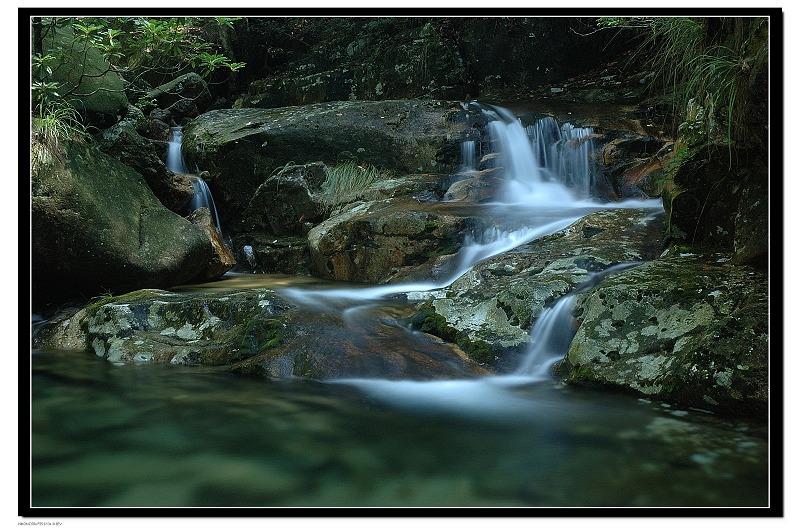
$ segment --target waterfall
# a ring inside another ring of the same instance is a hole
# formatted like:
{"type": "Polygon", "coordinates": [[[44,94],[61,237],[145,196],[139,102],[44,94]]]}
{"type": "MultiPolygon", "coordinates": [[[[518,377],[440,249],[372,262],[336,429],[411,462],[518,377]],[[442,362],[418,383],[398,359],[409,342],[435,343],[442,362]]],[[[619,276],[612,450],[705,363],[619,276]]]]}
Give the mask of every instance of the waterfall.
{"type": "Polygon", "coordinates": [[[515,373],[521,375],[526,375],[537,378],[545,378],[553,364],[565,356],[574,335],[573,318],[572,314],[576,295],[572,293],[561,298],[551,307],[546,307],[535,323],[531,332],[532,346],[524,358],[522,363],[515,373]]]}
{"type": "Polygon", "coordinates": [[[593,274],[585,281],[569,293],[559,299],[550,307],[545,307],[533,327],[530,334],[532,341],[531,346],[515,374],[529,376],[539,380],[547,377],[554,363],[564,358],[576,331],[573,314],[576,296],[599,284],[607,275],[641,264],[641,262],[630,262],[617,264],[593,274]]]}
{"type": "Polygon", "coordinates": [[[187,173],[182,153],[182,128],[178,126],[171,128],[171,133],[168,145],[168,150],[166,162],[167,168],[173,172],[183,174],[187,173]]]}
{"type": "Polygon", "coordinates": [[[524,128],[519,120],[508,110],[494,106],[487,113],[493,120],[487,125],[495,151],[499,152],[508,182],[501,201],[510,204],[526,204],[534,206],[565,206],[577,200],[590,198],[595,174],[591,155],[594,149],[592,128],[576,127],[569,123],[561,125],[552,117],[545,117],[524,128]]]}
{"type": "MultiPolygon", "coordinates": [[[[192,176],[192,181],[193,195],[190,202],[189,209],[189,213],[193,212],[200,208],[205,207],[209,209],[213,221],[218,231],[222,234],[219,218],[211,192],[206,182],[198,176],[192,176]]],[[[182,153],[182,130],[181,126],[171,127],[171,135],[168,144],[168,150],[166,162],[168,169],[175,173],[188,174],[182,153]]]]}
{"type": "MultiPolygon", "coordinates": [[[[503,166],[507,185],[499,202],[480,206],[513,218],[516,229],[508,230],[493,227],[480,234],[468,236],[451,263],[452,269],[439,279],[408,284],[383,285],[361,288],[319,289],[291,288],[279,290],[283,295],[299,304],[342,312],[343,318],[366,301],[404,294],[408,300],[436,298],[437,291],[448,287],[479,262],[565,228],[587,214],[601,209],[632,208],[662,209],[660,200],[623,202],[611,204],[594,201],[589,197],[593,180],[593,168],[590,162],[592,129],[565,124],[560,127],[554,118],[546,117],[525,128],[511,112],[499,107],[481,108],[491,120],[487,123],[491,142],[503,166]]],[[[376,400],[419,412],[444,412],[463,416],[490,415],[496,418],[530,412],[530,402],[516,391],[517,387],[549,381],[552,365],[565,356],[576,331],[572,314],[577,294],[599,283],[607,274],[638,264],[625,262],[589,276],[585,282],[543,310],[530,332],[531,343],[517,369],[510,374],[468,379],[422,381],[352,378],[327,381],[357,387],[376,400]]],[[[474,143],[467,141],[462,144],[462,169],[474,158],[474,143]]]]}
{"type": "Polygon", "coordinates": [[[592,137],[593,133],[592,128],[584,128],[576,127],[566,122],[561,128],[561,140],[555,162],[558,166],[556,170],[558,174],[564,177],[566,183],[582,197],[589,197],[594,180],[593,160],[591,155],[594,150],[594,145],[592,137]]]}
{"type": "Polygon", "coordinates": [[[476,168],[476,140],[466,140],[461,142],[461,157],[462,155],[461,172],[467,172],[474,171],[476,168]]]}
{"type": "Polygon", "coordinates": [[[218,231],[222,234],[219,218],[211,192],[206,182],[201,177],[193,176],[192,185],[194,193],[190,202],[189,212],[193,212],[198,209],[204,207],[208,208],[211,214],[214,223],[218,231]]]}

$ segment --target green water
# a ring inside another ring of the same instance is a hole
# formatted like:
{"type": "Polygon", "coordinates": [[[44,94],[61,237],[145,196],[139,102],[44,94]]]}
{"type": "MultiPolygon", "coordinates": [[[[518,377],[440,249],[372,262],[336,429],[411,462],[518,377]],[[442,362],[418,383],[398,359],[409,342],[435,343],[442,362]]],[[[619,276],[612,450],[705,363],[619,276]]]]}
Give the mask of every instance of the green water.
{"type": "Polygon", "coordinates": [[[768,506],[766,426],[750,421],[721,419],[703,412],[677,410],[666,404],[575,389],[551,382],[496,387],[489,382],[421,385],[369,382],[362,386],[301,380],[255,380],[207,368],[142,365],[114,365],[91,354],[36,351],[32,357],[32,507],[89,507],[506,506],[515,507],[768,506]]]}

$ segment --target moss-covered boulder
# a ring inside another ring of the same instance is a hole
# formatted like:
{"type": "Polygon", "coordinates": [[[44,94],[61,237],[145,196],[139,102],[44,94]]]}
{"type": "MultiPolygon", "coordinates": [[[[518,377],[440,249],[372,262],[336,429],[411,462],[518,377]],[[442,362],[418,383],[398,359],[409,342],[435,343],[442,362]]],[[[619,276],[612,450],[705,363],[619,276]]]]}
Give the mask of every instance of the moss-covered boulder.
{"type": "Polygon", "coordinates": [[[445,289],[418,295],[426,300],[420,304],[420,312],[412,321],[413,326],[459,344],[472,355],[500,370],[512,370],[517,366],[519,352],[531,341],[529,332],[545,307],[563,296],[588,279],[592,274],[619,263],[647,260],[657,257],[661,250],[659,239],[663,225],[663,215],[652,211],[617,209],[593,213],[562,230],[486,260],[470,269],[445,289]]]}
{"type": "Polygon", "coordinates": [[[391,312],[378,319],[368,319],[354,329],[346,325],[341,316],[323,313],[309,313],[269,288],[198,293],[142,290],[119,296],[100,298],[80,310],[38,328],[34,335],[34,347],[67,346],[78,351],[89,351],[114,363],[151,363],[215,366],[246,375],[281,378],[300,377],[323,379],[352,377],[433,379],[467,377],[485,374],[485,370],[471,360],[461,351],[431,336],[415,334],[402,327],[391,312]]]}
{"type": "Polygon", "coordinates": [[[766,414],[768,394],[768,282],[765,274],[755,269],[731,264],[729,255],[712,255],[676,254],[610,276],[594,289],[578,297],[575,312],[581,324],[567,354],[568,382],[589,386],[620,389],[682,405],[726,414],[749,415],[766,414]]]}
{"type": "Polygon", "coordinates": [[[184,155],[189,166],[209,171],[212,177],[210,184],[224,227],[233,232],[244,229],[240,215],[253,197],[257,188],[286,166],[320,161],[333,167],[344,153],[353,155],[361,162],[392,171],[398,175],[417,172],[441,173],[450,171],[460,160],[460,139],[468,127],[467,112],[461,105],[436,101],[331,102],[330,103],[273,109],[232,109],[211,111],[200,116],[185,129],[183,137],[184,155]]]}
{"type": "Polygon", "coordinates": [[[63,64],[52,68],[52,81],[60,84],[57,92],[73,105],[89,122],[100,127],[107,127],[117,121],[117,116],[124,113],[129,104],[125,91],[125,81],[105,60],[101,52],[86,39],[75,34],[71,27],[59,27],[48,33],[42,41],[43,55],[49,54],[59,59],[63,64]]]}
{"type": "MultiPolygon", "coordinates": [[[[141,175],[96,148],[74,143],[65,143],[63,159],[54,156],[36,165],[32,177],[32,266],[34,299],[40,301],[57,301],[61,298],[80,296],[88,297],[108,291],[122,291],[145,287],[169,287],[194,278],[207,266],[211,252],[211,244],[203,230],[167,209],[157,200],[141,175]]],[[[35,146],[39,154],[48,154],[46,147],[35,146]]]]}

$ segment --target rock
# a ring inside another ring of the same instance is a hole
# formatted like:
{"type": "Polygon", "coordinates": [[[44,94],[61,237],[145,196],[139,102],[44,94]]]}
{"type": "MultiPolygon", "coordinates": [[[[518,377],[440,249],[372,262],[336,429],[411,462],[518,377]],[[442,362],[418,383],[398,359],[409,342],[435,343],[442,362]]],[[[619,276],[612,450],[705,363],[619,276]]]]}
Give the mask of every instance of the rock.
{"type": "Polygon", "coordinates": [[[572,18],[524,17],[495,18],[463,17],[418,18],[410,17],[385,17],[371,18],[343,17],[319,22],[308,18],[298,25],[290,19],[251,19],[238,32],[240,60],[245,61],[256,79],[239,101],[242,106],[272,107],[354,99],[438,98],[467,101],[490,92],[528,91],[538,84],[559,85],[567,78],[618,58],[627,46],[621,39],[613,39],[610,33],[583,31],[591,21],[572,18]]]}
{"type": "Polygon", "coordinates": [[[43,53],[60,57],[65,54],[63,63],[52,67],[52,78],[47,80],[59,83],[58,93],[75,107],[88,123],[100,128],[105,128],[116,122],[118,114],[124,114],[129,104],[125,91],[125,82],[108,64],[99,50],[73,33],[71,26],[56,28],[45,37],[43,43],[43,53]]]}
{"type": "Polygon", "coordinates": [[[81,296],[86,297],[108,291],[119,291],[145,287],[169,287],[192,279],[208,264],[211,248],[208,238],[202,230],[166,208],[158,201],[141,176],[126,165],[94,148],[70,142],[65,144],[66,162],[56,160],[37,168],[32,175],[32,260],[34,301],[53,301],[63,297],[81,296]]]}
{"type": "Polygon", "coordinates": [[[302,173],[303,167],[294,167],[296,171],[278,174],[267,179],[258,187],[243,213],[244,227],[249,231],[267,231],[279,236],[288,235],[305,236],[314,224],[323,220],[323,208],[319,201],[310,191],[308,183],[302,173]]]}
{"type": "MultiPolygon", "coordinates": [[[[99,146],[105,152],[115,157],[145,177],[148,185],[164,206],[176,213],[183,213],[189,205],[193,192],[190,177],[173,173],[168,169],[158,153],[163,150],[164,144],[153,141],[140,135],[137,131],[137,127],[143,122],[147,128],[147,120],[142,116],[140,120],[127,117],[137,113],[129,112],[125,119],[102,132],[99,138],[99,146]]],[[[137,109],[131,105],[131,110],[137,109]]]]}
{"type": "Polygon", "coordinates": [[[580,324],[566,358],[569,383],[619,389],[679,405],[732,415],[766,415],[768,402],[768,292],[766,274],[755,269],[731,265],[729,255],[707,255],[683,254],[660,259],[609,276],[596,288],[578,297],[575,312],[580,324]]]}
{"type": "Polygon", "coordinates": [[[412,321],[412,325],[450,341],[455,341],[469,353],[498,370],[511,371],[516,369],[520,353],[530,341],[529,332],[545,306],[551,304],[588,279],[591,274],[619,263],[646,260],[657,257],[661,250],[659,239],[663,225],[663,216],[652,211],[616,209],[593,213],[579,220],[567,228],[486,260],[470,269],[445,289],[417,296],[427,301],[420,304],[420,313],[412,321]]]}
{"type": "Polygon", "coordinates": [[[285,236],[279,237],[265,232],[249,232],[238,235],[236,239],[239,265],[241,269],[254,273],[274,273],[311,275],[311,263],[308,246],[307,236],[285,236]]]}
{"type": "Polygon", "coordinates": [[[206,207],[202,207],[196,210],[187,217],[188,221],[202,228],[210,240],[212,245],[212,253],[206,270],[200,273],[194,280],[199,282],[215,280],[219,278],[236,265],[236,261],[231,251],[225,243],[222,236],[214,224],[210,210],[206,207]]]}
{"type": "Polygon", "coordinates": [[[734,253],[735,262],[766,265],[768,216],[767,162],[759,150],[731,152],[722,151],[713,156],[701,149],[691,149],[681,142],[677,142],[674,164],[670,165],[662,178],[664,182],[662,196],[669,221],[665,241],[670,245],[689,246],[703,250],[734,253]]]}
{"type": "Polygon", "coordinates": [[[257,188],[285,166],[319,161],[330,166],[335,165],[343,152],[350,152],[362,163],[369,164],[401,175],[411,173],[447,173],[460,162],[460,138],[470,126],[467,118],[470,112],[460,105],[433,101],[355,101],[273,109],[234,109],[210,111],[201,115],[185,128],[183,139],[183,152],[189,166],[207,169],[213,177],[212,189],[224,227],[233,232],[249,230],[242,225],[241,214],[253,197],[257,188]]]}
{"type": "Polygon", "coordinates": [[[769,203],[767,165],[748,169],[743,183],[741,197],[734,221],[734,248],[733,263],[738,264],[748,264],[761,267],[766,267],[768,262],[769,244],[769,203]]]}
{"type": "MultiPolygon", "coordinates": [[[[145,96],[145,100],[153,100],[157,101],[159,107],[163,109],[169,109],[171,115],[176,111],[168,108],[180,101],[191,101],[198,108],[206,108],[210,103],[212,98],[206,83],[199,74],[193,72],[189,72],[169,82],[159,86],[149,92],[145,96]]],[[[170,116],[173,121],[177,122],[177,116],[170,116]]]]}
{"type": "MultiPolygon", "coordinates": [[[[325,379],[350,377],[373,378],[409,378],[420,379],[472,377],[487,372],[460,352],[431,337],[410,333],[389,316],[375,323],[375,331],[351,335],[338,317],[327,314],[309,314],[268,289],[250,289],[202,294],[144,290],[96,300],[82,310],[80,321],[82,336],[74,339],[73,344],[83,343],[90,351],[115,363],[149,363],[222,366],[234,372],[262,377],[302,377],[325,379]],[[378,344],[393,339],[396,349],[381,349],[378,344]]],[[[42,328],[35,342],[48,346],[54,340],[47,337],[47,331],[64,330],[62,326],[55,324],[48,329],[42,328]]]]}
{"type": "Polygon", "coordinates": [[[181,99],[169,106],[167,109],[172,120],[177,124],[185,124],[189,120],[196,117],[200,114],[198,107],[195,101],[191,99],[181,99]]]}
{"type": "Polygon", "coordinates": [[[379,200],[359,203],[314,227],[307,235],[311,259],[315,272],[322,277],[328,279],[364,282],[385,282],[404,268],[421,264],[436,256],[454,253],[461,246],[464,217],[454,214],[447,214],[439,205],[434,209],[426,209],[425,205],[412,200],[400,198],[396,200],[379,200]]]}
{"type": "Polygon", "coordinates": [[[496,168],[481,171],[475,176],[466,178],[455,182],[448,188],[443,198],[446,201],[466,201],[474,203],[481,203],[496,200],[499,192],[501,191],[505,181],[497,176],[502,175],[502,169],[496,168]]]}
{"type": "Polygon", "coordinates": [[[81,324],[86,312],[84,308],[68,307],[58,311],[49,320],[35,324],[32,328],[32,348],[37,349],[47,349],[71,351],[86,351],[88,347],[81,324]]]}

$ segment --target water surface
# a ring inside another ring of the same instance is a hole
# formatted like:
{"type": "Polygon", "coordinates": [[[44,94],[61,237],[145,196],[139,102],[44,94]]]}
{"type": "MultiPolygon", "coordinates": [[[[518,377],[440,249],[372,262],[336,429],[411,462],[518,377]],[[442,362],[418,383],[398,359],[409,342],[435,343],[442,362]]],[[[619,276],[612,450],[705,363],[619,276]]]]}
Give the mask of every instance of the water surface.
{"type": "Polygon", "coordinates": [[[591,506],[767,506],[767,427],[752,421],[720,419],[704,412],[677,410],[665,404],[571,388],[553,381],[511,377],[424,383],[380,381],[253,380],[212,368],[112,364],[91,354],[36,351],[32,358],[32,507],[234,507],[405,506],[558,507],[591,506]]]}

